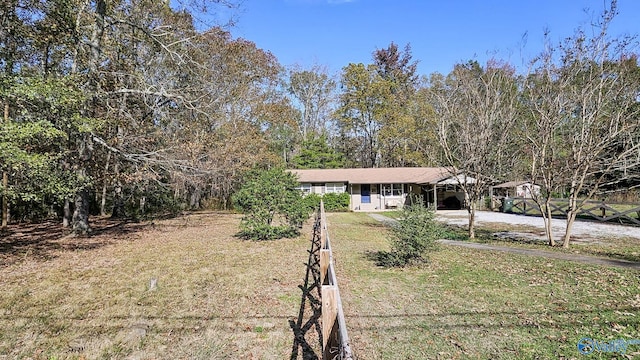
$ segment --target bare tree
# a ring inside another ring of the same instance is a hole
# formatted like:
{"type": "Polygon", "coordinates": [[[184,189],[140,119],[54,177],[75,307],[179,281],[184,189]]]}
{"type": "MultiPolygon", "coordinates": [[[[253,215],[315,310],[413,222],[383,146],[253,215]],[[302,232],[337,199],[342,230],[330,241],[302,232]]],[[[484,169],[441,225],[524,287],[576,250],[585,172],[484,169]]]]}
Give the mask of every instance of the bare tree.
{"type": "Polygon", "coordinates": [[[431,96],[438,121],[438,140],[443,153],[444,161],[450,168],[450,175],[455,176],[466,197],[466,205],[469,215],[469,238],[475,238],[475,214],[478,202],[496,180],[508,177],[513,165],[515,147],[512,143],[512,137],[505,135],[505,131],[512,129],[516,122],[518,110],[518,88],[513,68],[493,61],[483,68],[476,62],[456,65],[451,74],[445,79],[435,77],[430,87],[431,96]]]}
{"type": "Polygon", "coordinates": [[[335,106],[336,98],[335,92],[337,84],[334,78],[327,72],[326,68],[319,66],[314,66],[308,70],[293,69],[289,73],[289,79],[287,85],[287,90],[295,99],[299,103],[301,112],[300,122],[298,127],[303,141],[310,136],[315,137],[327,132],[328,125],[335,106]]]}
{"type": "Polygon", "coordinates": [[[545,52],[533,61],[533,70],[527,82],[527,107],[530,111],[530,117],[526,124],[525,137],[529,145],[530,165],[529,177],[533,180],[541,180],[543,187],[542,195],[536,200],[543,210],[549,244],[554,245],[550,224],[551,220],[550,198],[553,192],[562,187],[568,190],[567,224],[563,240],[563,247],[569,247],[572,227],[577,214],[586,202],[601,191],[601,186],[624,179],[612,179],[611,175],[637,170],[640,163],[638,153],[640,146],[633,136],[639,125],[638,91],[640,87],[637,59],[633,53],[634,39],[629,37],[609,38],[608,28],[616,13],[616,1],[612,1],[610,9],[605,11],[593,37],[589,37],[584,30],[578,30],[574,36],[555,46],[548,46],[545,52]]]}

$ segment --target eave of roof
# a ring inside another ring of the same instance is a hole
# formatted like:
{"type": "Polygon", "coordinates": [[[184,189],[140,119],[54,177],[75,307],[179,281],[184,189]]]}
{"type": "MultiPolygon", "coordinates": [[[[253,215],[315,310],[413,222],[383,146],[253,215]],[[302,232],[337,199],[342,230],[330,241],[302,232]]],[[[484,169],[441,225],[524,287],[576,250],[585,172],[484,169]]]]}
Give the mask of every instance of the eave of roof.
{"type": "Polygon", "coordinates": [[[401,167],[399,168],[361,168],[339,169],[319,169],[289,170],[293,173],[297,175],[299,183],[308,183],[346,182],[353,184],[385,184],[398,183],[429,184],[436,183],[444,178],[451,176],[448,168],[442,167],[401,167]]]}
{"type": "Polygon", "coordinates": [[[493,186],[493,188],[511,188],[526,184],[532,184],[528,181],[518,180],[520,181],[511,181],[503,183],[493,186]]]}

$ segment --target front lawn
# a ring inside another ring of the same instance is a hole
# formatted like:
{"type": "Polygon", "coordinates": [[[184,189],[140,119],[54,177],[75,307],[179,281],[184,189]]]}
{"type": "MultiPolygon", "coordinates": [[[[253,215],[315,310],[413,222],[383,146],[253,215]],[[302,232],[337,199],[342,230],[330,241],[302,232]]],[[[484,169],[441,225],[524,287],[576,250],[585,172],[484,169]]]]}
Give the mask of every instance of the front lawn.
{"type": "MultiPolygon", "coordinates": [[[[463,358],[488,359],[577,358],[584,357],[577,351],[577,342],[584,337],[605,341],[617,339],[640,339],[640,275],[637,271],[586,265],[571,262],[441,245],[440,250],[431,254],[431,264],[405,269],[385,269],[376,267],[366,254],[389,248],[385,235],[387,229],[364,213],[332,214],[328,218],[347,323],[354,351],[362,359],[420,359],[433,358],[448,359],[463,358]]],[[[629,346],[627,355],[640,357],[640,346],[629,346]]],[[[584,358],[611,358],[611,354],[594,354],[584,358]]]]}

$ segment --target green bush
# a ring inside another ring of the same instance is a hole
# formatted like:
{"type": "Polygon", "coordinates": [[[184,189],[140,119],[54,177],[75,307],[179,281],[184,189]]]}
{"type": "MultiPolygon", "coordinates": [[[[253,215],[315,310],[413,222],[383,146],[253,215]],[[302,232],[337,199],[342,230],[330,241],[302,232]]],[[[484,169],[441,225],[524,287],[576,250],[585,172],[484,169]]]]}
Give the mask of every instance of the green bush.
{"type": "Polygon", "coordinates": [[[319,207],[320,201],[323,200],[324,202],[325,211],[330,212],[343,212],[349,210],[350,199],[350,195],[347,193],[328,193],[321,195],[315,193],[311,193],[304,196],[304,201],[308,209],[312,212],[319,207]]]}
{"type": "Polygon", "coordinates": [[[245,214],[240,225],[241,229],[237,236],[247,239],[256,240],[270,240],[285,237],[294,237],[298,235],[303,223],[310,215],[311,211],[303,197],[301,191],[296,188],[298,184],[297,180],[293,174],[280,168],[265,170],[257,169],[248,173],[243,187],[233,196],[234,206],[245,214]]]}
{"type": "Polygon", "coordinates": [[[377,261],[378,265],[388,267],[403,267],[409,265],[421,263],[427,260],[426,251],[435,249],[436,245],[436,241],[440,236],[441,232],[441,228],[435,220],[433,211],[426,208],[423,205],[419,204],[405,206],[401,211],[401,215],[390,234],[391,246],[391,252],[378,252],[377,261]]]}
{"type": "Polygon", "coordinates": [[[333,212],[348,211],[350,202],[350,195],[347,193],[326,193],[321,197],[324,203],[325,211],[329,212],[333,212]]]}
{"type": "Polygon", "coordinates": [[[236,235],[244,239],[255,240],[271,240],[294,237],[299,235],[299,231],[290,226],[274,226],[258,222],[252,223],[249,221],[242,226],[240,232],[236,235]]]}
{"type": "Polygon", "coordinates": [[[314,193],[310,193],[305,196],[304,197],[304,201],[306,206],[309,210],[311,212],[315,211],[319,206],[322,198],[321,195],[314,193]]]}

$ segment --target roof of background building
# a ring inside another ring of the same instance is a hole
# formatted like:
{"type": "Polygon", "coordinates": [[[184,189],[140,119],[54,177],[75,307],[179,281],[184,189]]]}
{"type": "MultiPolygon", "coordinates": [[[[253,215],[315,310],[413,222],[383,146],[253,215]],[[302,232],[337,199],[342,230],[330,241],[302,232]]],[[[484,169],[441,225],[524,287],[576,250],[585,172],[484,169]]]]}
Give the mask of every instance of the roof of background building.
{"type": "Polygon", "coordinates": [[[399,168],[361,168],[339,169],[302,169],[288,170],[298,176],[298,181],[302,183],[314,183],[345,182],[355,184],[381,184],[402,183],[425,184],[432,184],[452,176],[448,168],[444,167],[401,167],[399,168]]]}

